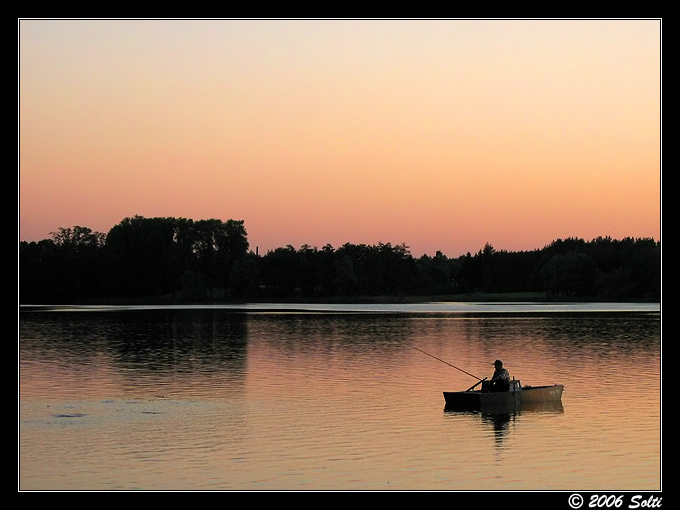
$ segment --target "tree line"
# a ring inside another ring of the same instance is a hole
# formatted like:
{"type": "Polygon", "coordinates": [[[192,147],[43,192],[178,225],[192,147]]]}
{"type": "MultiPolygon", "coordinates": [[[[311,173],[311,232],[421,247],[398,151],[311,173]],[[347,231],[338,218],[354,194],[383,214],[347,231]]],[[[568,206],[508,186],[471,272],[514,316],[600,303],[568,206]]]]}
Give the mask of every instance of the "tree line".
{"type": "Polygon", "coordinates": [[[575,238],[559,239],[540,249],[516,252],[495,249],[488,243],[476,253],[450,258],[439,251],[434,255],[413,256],[405,244],[380,243],[373,245],[347,243],[339,247],[284,246],[261,255],[251,250],[243,220],[194,220],[183,218],[149,218],[134,216],[125,219],[105,234],[80,226],[58,229],[51,238],[36,242],[19,241],[19,303],[44,303],[152,300],[184,301],[270,299],[330,299],[397,296],[452,296],[473,293],[541,293],[548,299],[661,300],[661,243],[649,238],[623,238],[599,237],[590,241],[575,238]]]}

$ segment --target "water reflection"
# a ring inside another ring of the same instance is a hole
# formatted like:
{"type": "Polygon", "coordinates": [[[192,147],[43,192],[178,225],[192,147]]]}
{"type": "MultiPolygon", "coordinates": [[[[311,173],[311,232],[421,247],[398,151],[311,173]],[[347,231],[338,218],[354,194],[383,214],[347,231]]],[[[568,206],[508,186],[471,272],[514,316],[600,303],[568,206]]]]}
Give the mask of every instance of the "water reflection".
{"type": "MultiPolygon", "coordinates": [[[[243,314],[223,314],[212,310],[182,311],[153,310],[142,312],[137,311],[114,313],[40,313],[20,314],[20,364],[26,368],[34,363],[49,366],[49,372],[73,381],[61,390],[77,393],[93,388],[95,378],[97,388],[107,381],[112,385],[133,391],[145,388],[156,388],[155,394],[169,395],[178,389],[205,386],[219,379],[221,386],[243,386],[247,362],[247,317],[243,314]]],[[[24,377],[31,373],[24,370],[20,372],[20,382],[29,383],[24,377]]]]}
{"type": "Polygon", "coordinates": [[[496,447],[502,446],[512,427],[521,426],[523,420],[531,421],[531,415],[541,415],[541,417],[564,414],[564,408],[562,402],[546,402],[544,403],[526,403],[517,408],[511,409],[500,407],[478,411],[462,411],[445,405],[444,410],[445,414],[452,416],[459,416],[468,418],[472,423],[477,423],[484,429],[490,430],[496,447]]]}
{"type": "Polygon", "coordinates": [[[20,313],[20,477],[22,488],[73,489],[458,489],[462,490],[535,489],[658,489],[660,482],[660,319],[649,315],[468,316],[442,313],[301,313],[281,310],[272,313],[210,309],[127,309],[20,313]],[[523,408],[499,413],[443,411],[442,391],[463,391],[476,380],[414,349],[409,344],[481,377],[489,376],[496,357],[525,385],[564,384],[563,406],[551,409],[523,408]],[[620,373],[636,376],[621,380],[620,373]]]}
{"type": "Polygon", "coordinates": [[[564,413],[564,408],[561,401],[555,402],[541,402],[521,403],[514,405],[503,405],[487,406],[479,410],[464,410],[445,404],[444,409],[445,413],[454,413],[469,414],[487,416],[491,416],[520,415],[524,413],[536,413],[559,414],[564,413]]]}
{"type": "Polygon", "coordinates": [[[508,414],[482,414],[482,422],[492,427],[495,446],[499,447],[503,446],[503,442],[507,435],[508,434],[510,422],[515,422],[516,413],[508,414]]]}

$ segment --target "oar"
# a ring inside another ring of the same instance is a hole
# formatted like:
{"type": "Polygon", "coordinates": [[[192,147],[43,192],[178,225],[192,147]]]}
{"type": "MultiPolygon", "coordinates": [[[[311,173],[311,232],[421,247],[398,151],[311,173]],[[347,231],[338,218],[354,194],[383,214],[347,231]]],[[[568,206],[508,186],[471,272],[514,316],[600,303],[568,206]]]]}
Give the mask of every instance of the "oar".
{"type": "Polygon", "coordinates": [[[472,391],[474,388],[487,379],[487,377],[485,377],[485,378],[479,381],[473,385],[473,386],[466,390],[464,391],[472,391]]]}
{"type": "Polygon", "coordinates": [[[443,363],[464,373],[478,380],[478,382],[471,389],[478,385],[480,383],[487,379],[486,378],[482,379],[458,367],[454,366],[454,365],[432,355],[422,350],[411,345],[406,343],[405,345],[407,345],[412,348],[443,363]]]}

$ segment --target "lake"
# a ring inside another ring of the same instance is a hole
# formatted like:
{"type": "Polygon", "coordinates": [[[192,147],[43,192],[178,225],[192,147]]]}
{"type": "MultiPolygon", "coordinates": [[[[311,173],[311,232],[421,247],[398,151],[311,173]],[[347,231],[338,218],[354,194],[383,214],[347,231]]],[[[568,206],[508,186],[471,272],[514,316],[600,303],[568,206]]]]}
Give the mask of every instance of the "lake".
{"type": "Polygon", "coordinates": [[[661,491],[661,317],[659,304],[428,303],[413,305],[313,305],[20,307],[19,318],[19,490],[39,490],[466,491],[661,491]],[[561,407],[544,410],[521,410],[505,413],[446,411],[442,392],[464,390],[491,374],[497,357],[522,385],[564,384],[561,407]]]}

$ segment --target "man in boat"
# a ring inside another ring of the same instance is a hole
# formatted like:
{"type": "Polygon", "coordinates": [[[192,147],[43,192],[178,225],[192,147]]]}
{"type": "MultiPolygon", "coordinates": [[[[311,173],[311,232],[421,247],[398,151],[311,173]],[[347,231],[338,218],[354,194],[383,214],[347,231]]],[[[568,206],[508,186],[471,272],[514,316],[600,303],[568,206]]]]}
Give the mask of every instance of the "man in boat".
{"type": "Polygon", "coordinates": [[[508,370],[504,368],[501,360],[496,360],[493,365],[495,370],[491,379],[487,381],[482,381],[482,392],[499,392],[508,391],[510,387],[510,376],[508,370]]]}

